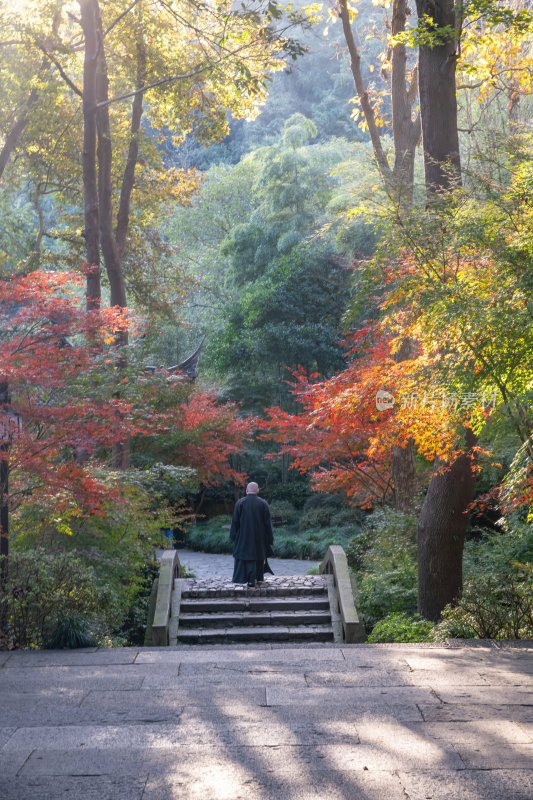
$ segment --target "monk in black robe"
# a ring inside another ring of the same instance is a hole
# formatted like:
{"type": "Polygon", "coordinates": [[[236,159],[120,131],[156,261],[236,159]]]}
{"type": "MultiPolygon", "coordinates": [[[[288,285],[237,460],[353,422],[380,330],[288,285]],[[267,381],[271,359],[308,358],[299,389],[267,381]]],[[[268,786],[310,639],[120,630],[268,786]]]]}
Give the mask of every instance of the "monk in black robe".
{"type": "Polygon", "coordinates": [[[259,488],[257,483],[252,482],[247,485],[246,495],[237,502],[233,514],[230,537],[234,544],[234,569],[232,581],[236,583],[246,583],[251,587],[255,586],[257,582],[262,582],[264,578],[264,564],[268,555],[272,555],[273,537],[272,522],[268,503],[258,496],[259,488]]]}

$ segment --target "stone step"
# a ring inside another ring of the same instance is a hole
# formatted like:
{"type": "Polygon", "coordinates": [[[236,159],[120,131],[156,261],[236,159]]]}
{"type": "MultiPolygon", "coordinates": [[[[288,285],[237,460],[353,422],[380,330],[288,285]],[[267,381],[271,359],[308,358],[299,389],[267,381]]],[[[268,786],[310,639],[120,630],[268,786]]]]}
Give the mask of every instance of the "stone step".
{"type": "Polygon", "coordinates": [[[180,628],[184,627],[191,628],[209,628],[253,626],[284,626],[291,627],[297,625],[314,625],[331,624],[331,615],[329,610],[313,610],[303,611],[299,610],[274,612],[266,611],[252,611],[221,613],[181,613],[179,620],[180,628]]]}
{"type": "Polygon", "coordinates": [[[326,642],[333,641],[333,630],[331,625],[287,626],[275,626],[220,628],[182,628],[180,624],[177,639],[178,643],[187,644],[227,643],[232,642],[251,643],[261,641],[315,641],[326,642]]]}
{"type": "Polygon", "coordinates": [[[181,595],[185,598],[213,598],[217,597],[234,598],[265,597],[310,596],[320,595],[327,591],[325,582],[321,577],[312,583],[303,580],[299,584],[294,581],[290,584],[269,582],[254,588],[224,582],[210,588],[197,581],[190,579],[177,579],[181,586],[181,595]]]}
{"type": "Polygon", "coordinates": [[[185,613],[194,613],[198,614],[215,613],[248,612],[310,611],[329,610],[329,602],[327,593],[323,592],[321,594],[312,596],[307,595],[286,597],[266,597],[258,596],[237,598],[233,597],[193,598],[181,597],[180,616],[185,613]]]}

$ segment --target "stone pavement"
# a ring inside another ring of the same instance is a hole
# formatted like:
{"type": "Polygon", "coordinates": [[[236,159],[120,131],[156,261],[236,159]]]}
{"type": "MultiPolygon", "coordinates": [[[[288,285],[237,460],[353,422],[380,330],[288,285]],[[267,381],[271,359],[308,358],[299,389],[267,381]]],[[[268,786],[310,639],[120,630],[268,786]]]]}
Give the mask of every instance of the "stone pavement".
{"type": "MultiPolygon", "coordinates": [[[[194,572],[197,578],[220,578],[231,579],[234,561],[232,555],[224,554],[214,554],[195,551],[179,548],[178,552],[180,563],[194,572]]],[[[304,575],[313,567],[318,566],[319,562],[306,560],[269,558],[269,562],[275,575],[280,576],[304,575]]]]}
{"type": "Polygon", "coordinates": [[[16,652],[0,652],[0,800],[288,800],[531,800],[533,796],[533,644],[520,647],[392,645],[231,646],[16,652]]]}

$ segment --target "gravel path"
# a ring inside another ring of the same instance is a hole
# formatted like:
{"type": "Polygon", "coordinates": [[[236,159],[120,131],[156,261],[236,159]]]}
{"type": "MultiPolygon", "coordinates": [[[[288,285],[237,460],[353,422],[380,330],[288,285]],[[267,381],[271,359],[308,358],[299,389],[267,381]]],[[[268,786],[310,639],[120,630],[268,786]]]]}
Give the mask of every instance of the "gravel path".
{"type": "MultiPolygon", "coordinates": [[[[178,549],[180,563],[195,573],[197,578],[224,578],[231,579],[233,568],[233,556],[226,554],[213,554],[183,549],[178,549]]],[[[307,560],[268,558],[275,576],[305,575],[312,567],[317,566],[320,562],[307,560]]]]}

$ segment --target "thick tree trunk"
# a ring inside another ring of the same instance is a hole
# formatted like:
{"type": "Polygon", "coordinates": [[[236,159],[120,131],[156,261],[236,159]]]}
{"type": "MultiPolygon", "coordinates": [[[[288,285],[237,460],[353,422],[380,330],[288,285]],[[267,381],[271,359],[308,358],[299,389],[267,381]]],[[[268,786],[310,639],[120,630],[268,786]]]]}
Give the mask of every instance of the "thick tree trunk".
{"type": "MultiPolygon", "coordinates": [[[[456,80],[456,62],[457,58],[455,37],[451,37],[446,44],[432,47],[426,46],[419,47],[419,92],[422,126],[422,136],[424,156],[426,189],[430,197],[439,191],[445,191],[460,181],[460,159],[457,123],[456,80]]],[[[449,26],[455,28],[454,0],[417,0],[417,11],[420,22],[425,14],[433,19],[434,24],[440,27],[449,26]]]]}
{"type": "Polygon", "coordinates": [[[93,0],[80,0],[81,20],[85,43],[85,55],[83,85],[83,104],[84,132],[82,158],[83,174],[85,234],[87,262],[87,310],[98,308],[101,301],[99,223],[99,209],[98,186],[96,160],[97,144],[96,110],[97,98],[96,82],[98,54],[102,44],[98,37],[94,3],[93,0]]]}
{"type": "MultiPolygon", "coordinates": [[[[112,175],[112,161],[113,157],[109,113],[109,108],[107,104],[98,106],[96,120],[98,135],[98,184],[100,243],[110,286],[110,305],[122,308],[127,308],[126,291],[120,256],[114,232],[113,219],[112,175]]],[[[96,83],[97,99],[98,104],[105,103],[109,99],[107,62],[104,48],[100,47],[98,57],[96,83]]],[[[98,34],[103,42],[103,28],[98,1],[95,0],[95,16],[98,34]]],[[[127,343],[127,335],[121,337],[121,343],[127,343]]]]}
{"type": "Polygon", "coordinates": [[[432,620],[438,620],[444,607],[458,598],[462,590],[462,564],[464,540],[468,523],[467,507],[473,501],[475,484],[472,449],[477,441],[471,429],[465,429],[466,449],[450,464],[436,463],[434,472],[420,516],[418,530],[418,610],[421,615],[432,620]]]}
{"type": "MultiPolygon", "coordinates": [[[[129,222],[131,193],[134,185],[136,164],[138,160],[138,138],[143,110],[143,97],[142,93],[136,95],[133,102],[130,132],[130,142],[121,190],[116,231],[114,225],[112,173],[113,155],[108,101],[109,97],[107,61],[103,47],[98,54],[97,79],[97,107],[96,120],[98,135],[98,185],[100,244],[109,281],[111,293],[110,300],[111,306],[127,307],[126,285],[122,268],[122,262],[129,222]]],[[[139,17],[139,31],[137,43],[137,89],[143,88],[146,71],[146,60],[142,35],[141,19],[139,17]]],[[[130,464],[130,442],[113,445],[113,465],[120,469],[127,469],[130,464]]],[[[99,35],[103,38],[103,29],[98,0],[94,0],[96,24],[99,35]]],[[[120,348],[128,344],[128,330],[120,330],[116,338],[116,345],[120,348]]],[[[122,370],[127,367],[127,356],[123,353],[118,356],[117,369],[122,370]]]]}
{"type": "Polygon", "coordinates": [[[404,446],[397,445],[392,447],[391,452],[391,471],[394,488],[394,492],[395,506],[396,510],[402,513],[409,513],[413,511],[416,497],[416,467],[412,440],[404,446]]]}

